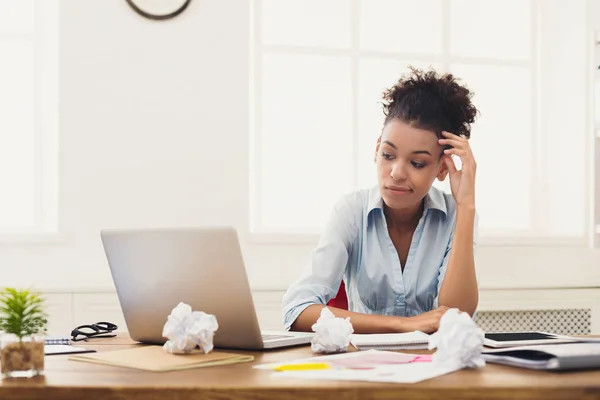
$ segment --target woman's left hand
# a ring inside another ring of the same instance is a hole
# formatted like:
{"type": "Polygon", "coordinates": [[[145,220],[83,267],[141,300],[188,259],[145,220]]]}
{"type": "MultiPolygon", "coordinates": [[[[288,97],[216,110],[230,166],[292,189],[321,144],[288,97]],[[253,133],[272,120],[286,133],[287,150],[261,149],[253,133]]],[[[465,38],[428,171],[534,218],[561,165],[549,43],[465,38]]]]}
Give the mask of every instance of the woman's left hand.
{"type": "Polygon", "coordinates": [[[452,148],[444,150],[442,157],[448,169],[451,189],[453,195],[458,206],[463,206],[475,208],[475,187],[476,163],[470,146],[467,139],[445,131],[441,134],[445,137],[439,140],[440,145],[450,145],[452,148]],[[456,166],[451,156],[456,155],[460,157],[462,164],[461,170],[457,170],[456,166]]]}

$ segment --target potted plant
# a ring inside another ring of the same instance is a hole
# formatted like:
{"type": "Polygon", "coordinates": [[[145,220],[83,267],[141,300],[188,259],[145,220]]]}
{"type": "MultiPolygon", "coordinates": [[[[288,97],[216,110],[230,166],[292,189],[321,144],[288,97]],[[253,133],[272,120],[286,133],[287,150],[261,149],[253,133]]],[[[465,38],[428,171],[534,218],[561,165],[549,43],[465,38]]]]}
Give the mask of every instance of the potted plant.
{"type": "Polygon", "coordinates": [[[44,368],[44,347],[47,316],[44,310],[44,300],[39,294],[24,290],[19,290],[12,288],[7,288],[0,292],[0,331],[5,332],[0,339],[0,364],[3,377],[31,377],[41,374],[44,368]]]}

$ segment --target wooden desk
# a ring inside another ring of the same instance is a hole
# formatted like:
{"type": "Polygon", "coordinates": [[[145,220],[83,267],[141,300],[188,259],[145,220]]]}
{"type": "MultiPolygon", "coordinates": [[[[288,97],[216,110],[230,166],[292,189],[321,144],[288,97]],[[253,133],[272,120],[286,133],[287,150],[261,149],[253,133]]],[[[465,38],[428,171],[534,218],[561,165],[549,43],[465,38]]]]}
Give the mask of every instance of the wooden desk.
{"type": "MultiPolygon", "coordinates": [[[[464,370],[416,384],[386,384],[359,382],[327,381],[310,381],[298,379],[273,378],[270,371],[252,369],[252,363],[161,373],[148,372],[73,361],[69,361],[66,356],[47,356],[45,376],[22,380],[8,379],[0,381],[0,399],[98,399],[103,400],[122,399],[271,399],[286,400],[290,399],[331,398],[338,400],[349,399],[430,399],[434,400],[465,399],[600,399],[600,371],[560,373],[541,372],[496,365],[488,365],[479,370],[464,370]]],[[[310,347],[305,346],[281,351],[251,352],[256,358],[255,363],[273,362],[297,359],[311,355],[310,347]]],[[[128,338],[105,339],[104,344],[84,344],[99,351],[130,347],[132,343],[128,338]]]]}

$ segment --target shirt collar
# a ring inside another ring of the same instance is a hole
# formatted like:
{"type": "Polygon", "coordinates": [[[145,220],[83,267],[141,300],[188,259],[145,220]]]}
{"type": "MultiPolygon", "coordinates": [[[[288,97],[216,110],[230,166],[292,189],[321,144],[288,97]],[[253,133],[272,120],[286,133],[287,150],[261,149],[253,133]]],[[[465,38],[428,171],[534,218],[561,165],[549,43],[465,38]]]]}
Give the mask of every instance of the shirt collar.
{"type": "MultiPolygon", "coordinates": [[[[435,209],[441,211],[447,217],[447,208],[444,193],[440,190],[434,187],[433,186],[425,197],[424,202],[424,212],[430,209],[435,209]]],[[[378,185],[376,185],[370,189],[369,194],[368,211],[369,215],[373,209],[381,209],[383,212],[383,200],[380,193],[378,185]]]]}

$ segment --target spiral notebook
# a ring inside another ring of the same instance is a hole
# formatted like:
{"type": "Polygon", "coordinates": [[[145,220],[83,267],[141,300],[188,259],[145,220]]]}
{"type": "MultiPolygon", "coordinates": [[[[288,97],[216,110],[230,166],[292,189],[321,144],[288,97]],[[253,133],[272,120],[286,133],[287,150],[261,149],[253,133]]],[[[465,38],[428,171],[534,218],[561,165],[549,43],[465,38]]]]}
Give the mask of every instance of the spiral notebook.
{"type": "Polygon", "coordinates": [[[351,344],[359,350],[368,350],[372,349],[383,350],[407,350],[412,349],[416,350],[427,349],[429,341],[429,335],[419,331],[415,331],[407,333],[377,334],[353,334],[350,340],[351,344]]]}
{"type": "Polygon", "coordinates": [[[71,340],[69,337],[63,336],[46,336],[45,340],[45,344],[48,345],[71,345],[71,340]]]}

